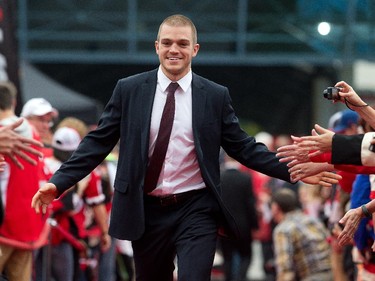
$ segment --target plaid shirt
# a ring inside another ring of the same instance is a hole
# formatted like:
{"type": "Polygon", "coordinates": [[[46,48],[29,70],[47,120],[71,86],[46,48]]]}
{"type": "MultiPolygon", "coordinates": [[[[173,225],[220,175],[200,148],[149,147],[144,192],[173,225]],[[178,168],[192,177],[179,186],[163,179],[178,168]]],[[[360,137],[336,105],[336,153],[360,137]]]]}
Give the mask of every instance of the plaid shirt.
{"type": "Polygon", "coordinates": [[[277,225],[274,231],[273,236],[275,251],[277,275],[277,280],[288,281],[303,280],[321,272],[326,272],[331,270],[330,253],[330,247],[327,241],[328,233],[325,227],[320,221],[305,214],[300,209],[286,214],[284,220],[277,225]]]}

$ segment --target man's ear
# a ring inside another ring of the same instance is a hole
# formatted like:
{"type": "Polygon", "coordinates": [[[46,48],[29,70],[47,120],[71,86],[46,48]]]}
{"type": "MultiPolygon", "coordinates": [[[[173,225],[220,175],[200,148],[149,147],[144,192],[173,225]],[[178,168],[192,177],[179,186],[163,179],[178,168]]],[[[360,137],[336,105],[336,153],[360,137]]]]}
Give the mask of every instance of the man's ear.
{"type": "Polygon", "coordinates": [[[195,44],[193,49],[193,53],[192,57],[196,57],[198,53],[200,46],[198,43],[196,44],[195,44]]]}
{"type": "Polygon", "coordinates": [[[159,46],[158,41],[155,41],[155,48],[156,54],[158,54],[159,48],[159,46]]]}

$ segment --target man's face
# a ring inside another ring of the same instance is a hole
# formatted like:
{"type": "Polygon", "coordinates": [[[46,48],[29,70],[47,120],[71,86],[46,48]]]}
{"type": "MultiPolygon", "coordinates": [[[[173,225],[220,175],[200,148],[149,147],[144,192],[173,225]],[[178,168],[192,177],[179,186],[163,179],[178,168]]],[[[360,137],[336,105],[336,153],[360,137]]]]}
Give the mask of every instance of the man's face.
{"type": "Polygon", "coordinates": [[[27,117],[28,121],[34,126],[36,130],[39,134],[42,140],[44,140],[46,137],[47,139],[50,132],[50,128],[52,127],[53,123],[53,114],[51,113],[46,114],[41,116],[31,116],[27,117]]]}
{"type": "Polygon", "coordinates": [[[156,53],[158,54],[162,70],[167,77],[173,81],[177,81],[190,71],[192,58],[197,55],[199,48],[199,44],[194,44],[192,30],[190,26],[170,26],[164,23],[159,32],[159,41],[155,42],[156,53]]]}

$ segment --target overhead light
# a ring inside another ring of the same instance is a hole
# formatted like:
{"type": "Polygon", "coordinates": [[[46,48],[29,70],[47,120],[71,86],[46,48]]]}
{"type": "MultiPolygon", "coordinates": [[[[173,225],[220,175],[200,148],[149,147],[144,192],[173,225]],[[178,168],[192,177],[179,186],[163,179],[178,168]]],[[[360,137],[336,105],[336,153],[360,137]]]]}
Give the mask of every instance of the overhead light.
{"type": "Polygon", "coordinates": [[[324,36],[328,35],[330,33],[331,29],[331,25],[327,22],[320,22],[318,25],[317,29],[319,33],[320,34],[324,36]]]}

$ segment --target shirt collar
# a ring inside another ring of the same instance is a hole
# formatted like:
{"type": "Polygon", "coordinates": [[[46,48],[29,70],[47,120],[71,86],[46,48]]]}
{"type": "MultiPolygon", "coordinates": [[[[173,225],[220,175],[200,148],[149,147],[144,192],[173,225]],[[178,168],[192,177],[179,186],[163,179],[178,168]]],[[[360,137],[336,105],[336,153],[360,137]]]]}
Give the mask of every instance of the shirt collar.
{"type": "MultiPolygon", "coordinates": [[[[177,81],[176,81],[179,85],[181,89],[185,92],[186,92],[191,84],[192,78],[192,73],[191,68],[190,70],[184,77],[177,81]]],[[[157,76],[158,78],[158,82],[160,85],[162,90],[165,91],[166,91],[167,88],[172,81],[164,74],[160,67],[159,67],[157,76]]]]}

